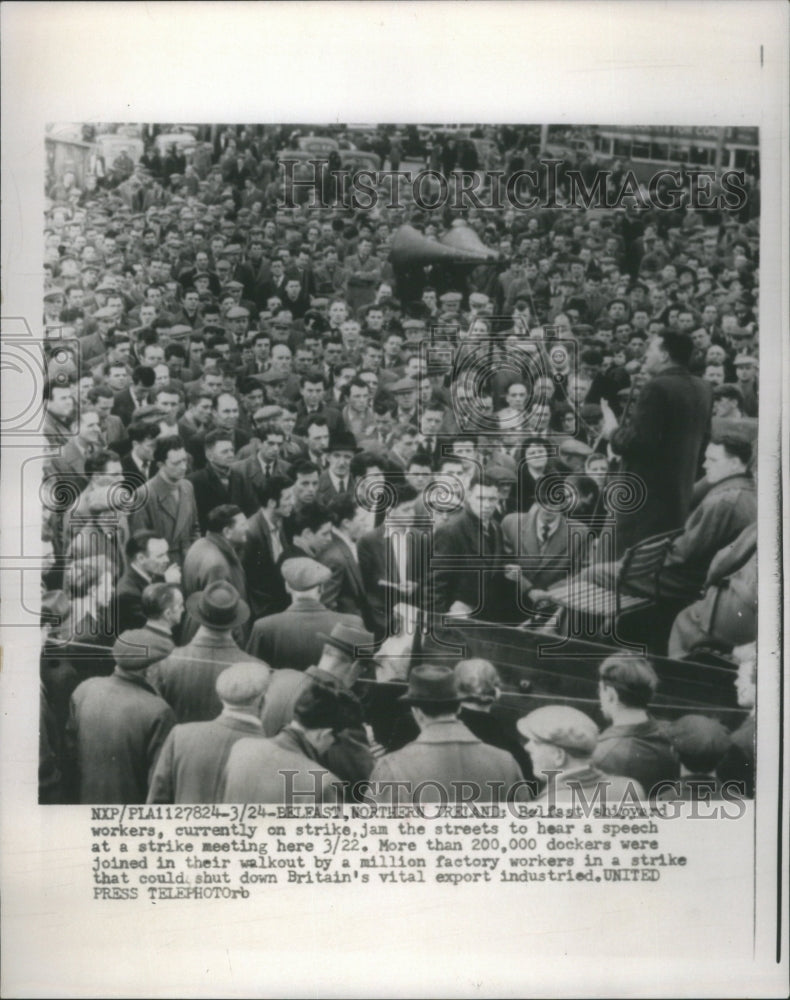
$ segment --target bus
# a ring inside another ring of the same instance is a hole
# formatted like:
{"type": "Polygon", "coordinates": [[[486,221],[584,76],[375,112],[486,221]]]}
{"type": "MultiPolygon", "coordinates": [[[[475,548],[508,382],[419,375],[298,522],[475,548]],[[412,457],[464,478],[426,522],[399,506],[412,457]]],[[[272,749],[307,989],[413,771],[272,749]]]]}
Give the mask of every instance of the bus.
{"type": "Polygon", "coordinates": [[[657,169],[684,166],[697,169],[742,170],[755,176],[759,176],[759,141],[757,127],[730,127],[721,129],[715,126],[650,126],[602,126],[596,129],[593,142],[596,152],[607,161],[619,160],[630,161],[638,180],[644,180],[657,169]]]}

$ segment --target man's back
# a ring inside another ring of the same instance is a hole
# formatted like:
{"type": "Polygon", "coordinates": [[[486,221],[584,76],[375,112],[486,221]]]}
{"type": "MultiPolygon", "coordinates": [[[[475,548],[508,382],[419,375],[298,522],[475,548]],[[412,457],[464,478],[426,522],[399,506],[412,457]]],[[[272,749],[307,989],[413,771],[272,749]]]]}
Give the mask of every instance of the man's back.
{"type": "Polygon", "coordinates": [[[144,803],[146,798],[150,770],[154,764],[167,734],[175,722],[173,713],[164,700],[158,696],[142,676],[115,675],[91,678],[79,685],[73,693],[67,737],[77,769],[79,784],[79,801],[84,804],[144,803]]]}
{"type": "Polygon", "coordinates": [[[703,447],[709,433],[712,402],[712,388],[680,366],[672,366],[655,375],[640,391],[633,404],[633,416],[612,435],[612,448],[623,457],[624,471],[641,477],[646,492],[645,501],[637,510],[618,516],[618,550],[621,554],[627,547],[644,538],[680,527],[688,514],[703,447]]]}
{"type": "Polygon", "coordinates": [[[511,754],[483,743],[459,719],[433,721],[426,726],[412,743],[380,759],[376,764],[371,775],[372,795],[377,802],[456,801],[464,796],[481,802],[505,800],[509,790],[522,781],[521,772],[511,754]],[[408,782],[407,787],[398,789],[376,788],[376,782],[408,782]],[[444,799],[436,787],[437,783],[444,789],[444,799]],[[418,790],[423,783],[427,783],[423,793],[418,790]]]}
{"type": "Polygon", "coordinates": [[[289,727],[272,739],[241,739],[232,747],[226,766],[222,801],[236,803],[255,802],[305,805],[337,802],[339,797],[334,785],[339,780],[331,772],[322,767],[315,758],[315,753],[301,732],[289,727]]]}
{"type": "Polygon", "coordinates": [[[197,722],[207,722],[218,715],[222,707],[215,690],[216,679],[225,668],[237,662],[259,662],[256,658],[242,651],[227,632],[210,632],[202,626],[189,644],[176,649],[167,657],[149,669],[146,677],[173,709],[178,723],[197,722]]]}
{"type": "Polygon", "coordinates": [[[361,617],[330,611],[317,601],[306,600],[293,605],[284,612],[259,619],[254,625],[248,646],[249,652],[270,664],[276,669],[287,667],[297,670],[303,670],[319,661],[323,647],[324,641],[319,634],[329,635],[335,625],[341,622],[362,629],[363,625],[361,617]]]}
{"type": "Polygon", "coordinates": [[[619,774],[606,772],[591,763],[560,774],[552,774],[535,799],[536,803],[570,802],[574,807],[584,807],[585,802],[590,803],[596,802],[600,808],[607,804],[610,808],[616,808],[621,802],[637,800],[642,801],[645,797],[645,790],[640,782],[632,778],[619,774]]]}
{"type": "Polygon", "coordinates": [[[175,726],[167,737],[153,774],[147,800],[154,803],[215,803],[221,801],[224,768],[233,745],[242,738],[263,739],[263,732],[252,717],[248,721],[238,716],[223,714],[209,722],[189,723],[175,726]]]}
{"type": "Polygon", "coordinates": [[[663,780],[675,780],[679,774],[679,765],[667,735],[655,720],[649,719],[644,722],[632,725],[614,725],[603,731],[598,738],[598,742],[592,758],[592,763],[608,774],[621,776],[635,780],[649,793],[652,787],[663,780]]]}

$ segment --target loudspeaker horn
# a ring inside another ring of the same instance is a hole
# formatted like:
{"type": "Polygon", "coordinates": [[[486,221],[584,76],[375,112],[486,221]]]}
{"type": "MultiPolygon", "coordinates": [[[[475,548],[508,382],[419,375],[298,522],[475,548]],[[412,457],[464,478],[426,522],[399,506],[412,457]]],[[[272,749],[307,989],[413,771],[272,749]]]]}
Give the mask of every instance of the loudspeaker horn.
{"type": "Polygon", "coordinates": [[[499,259],[499,252],[485,245],[472,227],[462,220],[455,220],[452,224],[450,230],[440,237],[440,241],[444,246],[471,254],[480,262],[495,261],[499,259]]]}
{"type": "Polygon", "coordinates": [[[477,242],[477,246],[461,245],[457,242],[470,243],[466,234],[460,234],[453,243],[448,244],[444,241],[452,234],[453,230],[439,241],[429,239],[411,225],[405,224],[398,228],[393,237],[390,252],[390,261],[396,266],[413,266],[437,263],[483,263],[491,259],[491,253],[470,229],[472,236],[477,242]]]}

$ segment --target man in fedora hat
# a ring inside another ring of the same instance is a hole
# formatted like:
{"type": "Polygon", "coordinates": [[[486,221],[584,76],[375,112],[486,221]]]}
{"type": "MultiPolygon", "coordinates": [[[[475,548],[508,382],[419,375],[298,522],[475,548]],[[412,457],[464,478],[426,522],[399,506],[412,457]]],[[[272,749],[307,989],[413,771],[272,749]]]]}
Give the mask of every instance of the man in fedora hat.
{"type": "Polygon", "coordinates": [[[350,471],[351,460],[359,450],[353,433],[343,430],[338,430],[330,434],[330,438],[327,453],[328,466],[320,473],[316,497],[322,503],[327,504],[338,496],[352,493],[356,482],[350,471]]]}
{"type": "Polygon", "coordinates": [[[275,738],[263,740],[252,738],[240,739],[232,748],[225,768],[222,801],[237,803],[255,802],[294,805],[317,805],[337,802],[342,795],[339,779],[330,771],[321,766],[320,758],[334,740],[334,732],[343,725],[342,694],[322,684],[313,683],[299,696],[294,707],[293,719],[275,738]]]}
{"type": "Polygon", "coordinates": [[[162,654],[150,643],[151,635],[144,630],[129,630],[122,633],[113,645],[114,671],[110,677],[92,677],[80,684],[73,693],[66,731],[66,755],[75,784],[76,801],[82,804],[121,804],[145,802],[149,779],[165,739],[176,720],[171,709],[146,678],[145,669],[162,654]]]}
{"type": "Polygon", "coordinates": [[[271,673],[262,663],[240,662],[224,669],[217,678],[215,688],[222,705],[221,714],[209,722],[196,722],[175,726],[166,739],[151,780],[147,801],[153,803],[215,803],[220,801],[224,768],[233,744],[243,738],[263,738],[260,714],[271,673]]]}
{"type": "Polygon", "coordinates": [[[323,641],[318,633],[331,633],[332,628],[339,622],[362,629],[364,624],[359,616],[331,611],[320,602],[321,588],[331,577],[331,571],[315,560],[307,557],[285,558],[281,570],[287,593],[291,595],[291,605],[284,612],[260,618],[253,627],[248,648],[249,652],[261,658],[278,670],[286,667],[301,671],[318,662],[323,648],[323,641]]]}
{"type": "Polygon", "coordinates": [[[473,801],[486,802],[525,797],[528,791],[513,755],[480,741],[457,717],[461,701],[452,669],[425,664],[411,670],[407,692],[400,698],[409,705],[413,717],[420,729],[417,739],[398,750],[381,758],[376,764],[371,775],[371,798],[378,803],[403,803],[473,801]]]}
{"type": "Polygon", "coordinates": [[[239,649],[232,636],[233,630],[246,622],[249,616],[249,607],[230,582],[219,580],[208,585],[204,590],[191,594],[186,601],[187,613],[200,624],[191,641],[185,646],[176,648],[168,657],[156,664],[149,674],[148,679],[172,707],[178,723],[210,721],[221,711],[221,705],[215,689],[217,677],[227,666],[237,662],[262,662],[239,649]]]}
{"type": "Polygon", "coordinates": [[[263,729],[266,736],[275,736],[291,722],[296,701],[313,682],[324,684],[348,694],[343,706],[343,725],[335,734],[335,739],[320,758],[326,767],[341,778],[352,782],[364,780],[370,775],[373,763],[363,722],[362,706],[352,690],[373,650],[373,633],[339,621],[328,634],[319,634],[324,643],[320,659],[304,671],[285,669],[275,671],[267,693],[262,716],[263,729]]]}

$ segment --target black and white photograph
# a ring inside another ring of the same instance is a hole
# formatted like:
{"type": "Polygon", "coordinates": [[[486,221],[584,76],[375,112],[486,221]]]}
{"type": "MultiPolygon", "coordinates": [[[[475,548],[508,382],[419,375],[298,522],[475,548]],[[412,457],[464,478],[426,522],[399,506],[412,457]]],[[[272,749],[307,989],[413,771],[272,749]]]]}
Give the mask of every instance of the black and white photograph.
{"type": "MultiPolygon", "coordinates": [[[[786,458],[786,151],[776,143],[787,19],[773,3],[756,3],[742,103],[694,94],[702,67],[687,67],[689,90],[673,87],[667,8],[701,31],[705,11],[734,15],[721,49],[745,53],[745,4],[597,5],[586,23],[666,32],[639,42],[644,86],[628,96],[629,60],[588,53],[591,94],[579,96],[581,22],[564,47],[550,29],[567,30],[578,5],[446,4],[359,4],[96,5],[99,31],[82,42],[99,60],[70,99],[47,79],[27,124],[4,126],[2,520],[3,652],[4,764],[4,932],[8,996],[516,995],[781,996],[787,981],[782,563],[782,463],[786,458]],[[537,55],[523,99],[504,92],[494,50],[482,60],[396,58],[408,38],[418,47],[459,18],[443,45],[474,51],[476,30],[505,46],[507,25],[540,26],[567,66],[537,55]],[[158,62],[135,99],[120,83],[141,70],[122,38],[125,26],[183,70],[183,79],[157,97],[158,62]],[[186,84],[223,30],[239,41],[243,79],[270,85],[234,87],[235,59],[219,46],[217,91],[202,103],[186,84]],[[77,932],[81,921],[100,947],[115,920],[123,930],[104,958],[77,932]],[[46,962],[41,935],[71,922],[46,962]],[[305,967],[347,950],[349,970],[305,967]],[[768,94],[753,81],[767,55],[775,86],[768,94]],[[388,980],[374,959],[411,958],[388,980]],[[584,973],[597,950],[620,966],[584,973]],[[365,39],[385,53],[377,82],[365,39]],[[667,82],[664,101],[650,92],[651,74],[667,82]],[[541,96],[539,80],[556,80],[557,94],[541,96]],[[195,934],[217,935],[202,956],[195,934]],[[306,53],[332,51],[323,70],[306,53]],[[539,952],[531,975],[520,950],[539,952]]],[[[85,4],[49,4],[54,22],[43,27],[22,4],[9,4],[14,80],[24,36],[45,47],[90,22],[85,4]]]]}
{"type": "Polygon", "coordinates": [[[757,616],[757,441],[759,402],[759,142],[756,128],[477,125],[246,125],[54,124],[48,134],[43,310],[46,383],[43,540],[53,559],[42,575],[42,699],[39,802],[76,804],[381,802],[539,800],[580,787],[655,801],[753,797],[757,616]]]}

